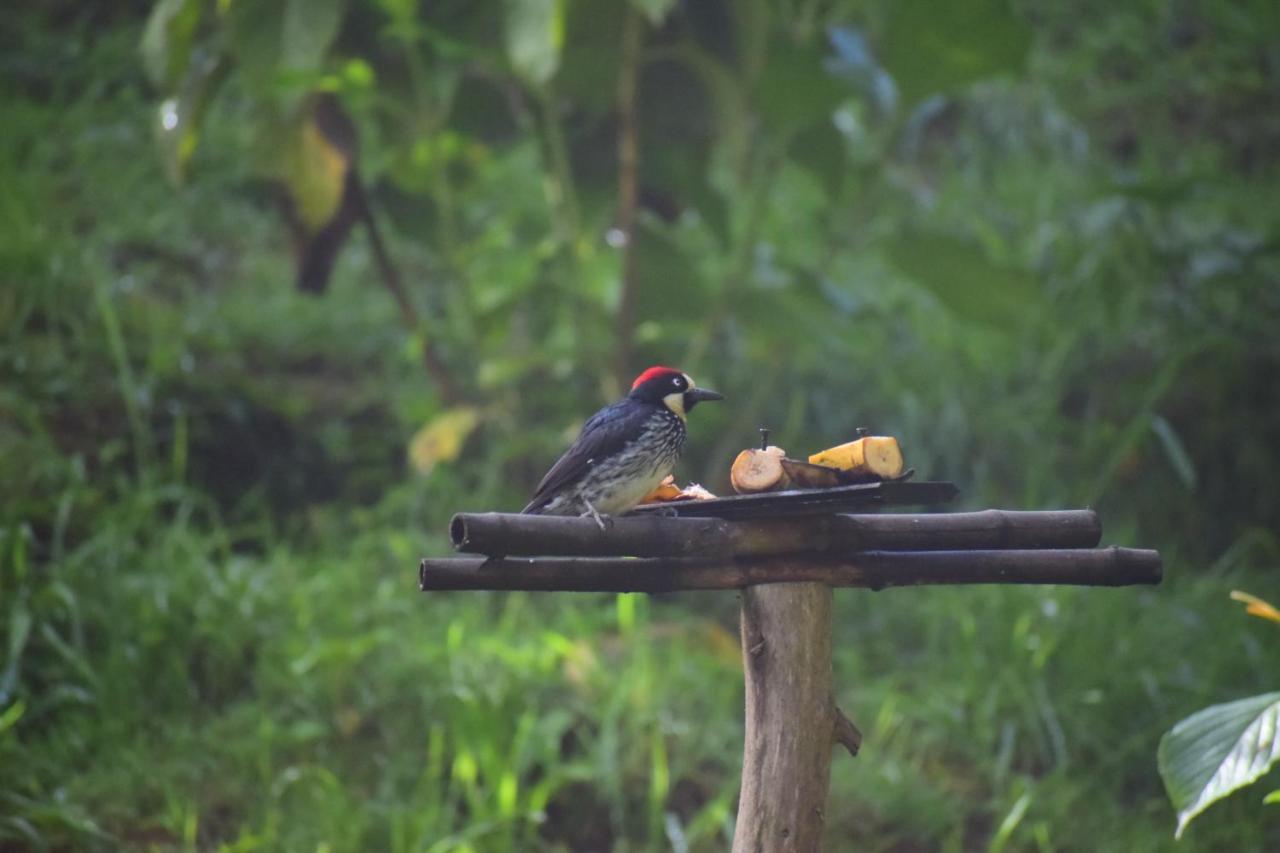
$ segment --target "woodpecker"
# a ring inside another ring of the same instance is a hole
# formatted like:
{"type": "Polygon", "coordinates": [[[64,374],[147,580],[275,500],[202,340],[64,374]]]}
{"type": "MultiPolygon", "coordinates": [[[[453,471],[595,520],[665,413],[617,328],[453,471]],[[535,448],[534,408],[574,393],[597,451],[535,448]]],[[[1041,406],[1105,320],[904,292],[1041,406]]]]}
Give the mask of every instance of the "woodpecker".
{"type": "Polygon", "coordinates": [[[575,441],[542,479],[524,513],[591,516],[603,528],[602,515],[621,514],[633,508],[673,470],[686,438],[686,416],[698,402],[724,399],[718,392],[696,387],[690,376],[671,367],[651,366],[635,379],[627,397],[598,411],[585,424],[575,441]]]}

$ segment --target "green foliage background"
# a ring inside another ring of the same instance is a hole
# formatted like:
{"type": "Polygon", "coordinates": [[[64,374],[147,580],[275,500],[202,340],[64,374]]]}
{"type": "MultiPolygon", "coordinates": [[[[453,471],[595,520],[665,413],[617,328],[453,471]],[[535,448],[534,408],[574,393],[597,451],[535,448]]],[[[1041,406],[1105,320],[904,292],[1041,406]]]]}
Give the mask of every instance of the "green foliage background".
{"type": "MultiPolygon", "coordinates": [[[[584,417],[619,391],[621,375],[652,362],[674,362],[730,400],[696,413],[681,475],[724,491],[728,461],[763,422],[794,452],[834,444],[863,424],[899,436],[919,473],[961,484],[964,507],[1098,507],[1110,542],[1160,548],[1168,580],[1153,590],[921,589],[837,594],[837,697],[867,735],[858,760],[836,759],[828,817],[830,850],[1155,850],[1169,847],[1174,823],[1153,760],[1159,734],[1195,708],[1275,688],[1275,648],[1226,601],[1233,586],[1276,600],[1280,507],[1280,14],[1272,2],[746,2],[247,0],[74,3],[51,0],[8,15],[0,39],[0,693],[0,846],[19,849],[724,850],[731,834],[741,732],[734,596],[418,595],[416,558],[445,551],[444,526],[454,510],[515,509],[584,417]],[[360,131],[359,170],[421,323],[406,334],[360,231],[345,246],[326,296],[300,295],[272,181],[290,173],[290,124],[314,91],[333,92],[360,131]],[[607,238],[617,209],[617,92],[626,28],[639,27],[639,193],[629,363],[616,364],[623,256],[607,238]],[[480,414],[460,456],[421,473],[407,458],[411,437],[452,410],[421,366],[429,344],[480,414]]],[[[1206,813],[1178,844],[1189,850],[1277,848],[1280,819],[1244,795],[1206,813]]]]}

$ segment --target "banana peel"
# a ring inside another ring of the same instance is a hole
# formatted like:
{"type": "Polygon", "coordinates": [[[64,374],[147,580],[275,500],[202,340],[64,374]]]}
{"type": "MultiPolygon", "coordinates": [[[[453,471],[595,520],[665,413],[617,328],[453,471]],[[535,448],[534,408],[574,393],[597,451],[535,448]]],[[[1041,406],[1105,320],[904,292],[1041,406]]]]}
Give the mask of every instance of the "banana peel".
{"type": "Polygon", "coordinates": [[[865,436],[809,456],[808,460],[811,464],[831,467],[852,475],[863,475],[871,478],[890,479],[898,477],[904,470],[903,455],[896,438],[889,436],[865,436]]]}
{"type": "Polygon", "coordinates": [[[643,498],[639,503],[643,504],[691,500],[704,500],[713,499],[717,497],[699,484],[690,484],[683,489],[675,484],[673,475],[668,475],[658,486],[643,498]]]}

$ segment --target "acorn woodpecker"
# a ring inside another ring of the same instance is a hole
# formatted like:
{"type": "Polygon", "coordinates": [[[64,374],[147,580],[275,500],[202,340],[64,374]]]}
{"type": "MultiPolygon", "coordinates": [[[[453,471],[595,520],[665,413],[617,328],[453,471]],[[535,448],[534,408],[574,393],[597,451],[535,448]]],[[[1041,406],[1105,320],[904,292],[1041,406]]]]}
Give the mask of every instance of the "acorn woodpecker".
{"type": "Polygon", "coordinates": [[[603,528],[602,515],[621,514],[633,508],[673,470],[686,438],[686,415],[698,402],[724,399],[718,392],[696,387],[689,375],[669,367],[653,366],[641,373],[635,380],[627,397],[598,411],[585,424],[576,440],[542,479],[524,513],[564,515],[590,515],[603,528]]]}

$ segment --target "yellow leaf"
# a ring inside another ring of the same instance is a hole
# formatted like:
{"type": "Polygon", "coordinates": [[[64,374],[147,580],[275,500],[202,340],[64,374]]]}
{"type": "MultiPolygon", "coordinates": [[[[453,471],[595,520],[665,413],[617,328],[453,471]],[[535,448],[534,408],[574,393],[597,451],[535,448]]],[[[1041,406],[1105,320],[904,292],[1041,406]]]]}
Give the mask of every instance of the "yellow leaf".
{"type": "Polygon", "coordinates": [[[312,116],[297,131],[292,153],[285,166],[285,179],[300,220],[313,232],[321,230],[334,216],[340,204],[347,172],[350,165],[348,155],[329,141],[320,130],[312,116]]]}
{"type": "Polygon", "coordinates": [[[565,653],[562,666],[564,678],[576,687],[581,688],[586,686],[591,676],[598,671],[598,660],[592,648],[584,642],[572,643],[565,653]]]}
{"type": "Polygon", "coordinates": [[[1264,600],[1245,592],[1234,590],[1229,594],[1232,599],[1247,604],[1245,613],[1280,623],[1280,610],[1264,600]]]}
{"type": "Polygon", "coordinates": [[[742,667],[742,651],[739,637],[716,622],[711,620],[706,620],[700,623],[700,632],[706,648],[714,658],[729,667],[736,669],[742,667]]]}
{"type": "Polygon", "coordinates": [[[458,457],[466,439],[479,423],[479,411],[473,407],[465,406],[448,410],[433,419],[416,432],[409,443],[408,452],[411,463],[419,473],[426,475],[439,463],[451,461],[458,457]]]}
{"type": "Polygon", "coordinates": [[[340,710],[335,714],[335,719],[338,728],[343,737],[351,737],[359,727],[363,720],[362,716],[359,711],[353,708],[348,707],[340,710]]]}

